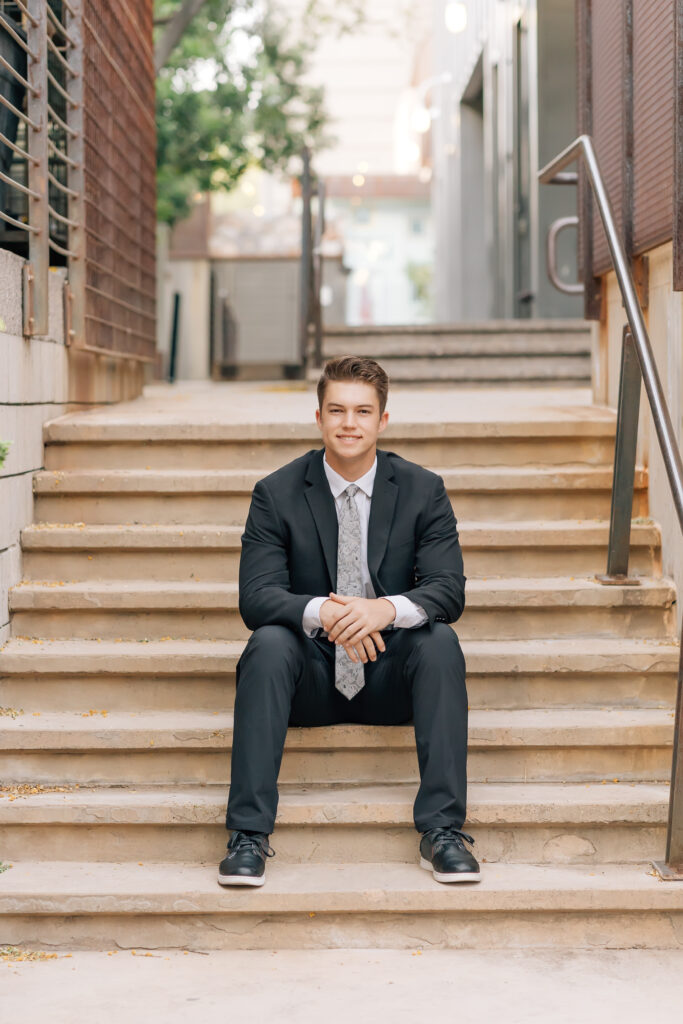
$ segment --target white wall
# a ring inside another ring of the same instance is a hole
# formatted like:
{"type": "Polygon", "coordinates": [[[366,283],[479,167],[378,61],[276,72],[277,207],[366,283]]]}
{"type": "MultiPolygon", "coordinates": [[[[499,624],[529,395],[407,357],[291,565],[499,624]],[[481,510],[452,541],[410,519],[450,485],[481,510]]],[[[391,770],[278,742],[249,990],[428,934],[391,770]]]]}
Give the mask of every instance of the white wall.
{"type": "MultiPolygon", "coordinates": [[[[350,325],[372,324],[414,324],[431,321],[434,317],[431,306],[426,306],[416,298],[408,269],[410,264],[433,271],[433,232],[429,200],[368,199],[361,205],[354,205],[348,200],[328,200],[328,219],[334,219],[341,231],[344,241],[344,264],[350,272],[346,281],[346,323],[350,325]]],[[[326,314],[326,322],[331,322],[326,314]]]]}
{"type": "MultiPolygon", "coordinates": [[[[326,107],[331,116],[330,133],[339,138],[334,147],[319,154],[316,159],[316,170],[323,175],[349,175],[366,165],[366,173],[373,175],[398,173],[396,131],[405,92],[414,84],[422,46],[428,49],[432,14],[430,0],[374,0],[366,5],[367,25],[351,34],[337,38],[327,33],[312,61],[309,80],[325,87],[326,107]]],[[[292,16],[304,6],[305,0],[286,0],[284,5],[292,16]]]]}
{"type": "Polygon", "coordinates": [[[210,377],[209,357],[210,329],[210,265],[207,259],[169,259],[164,269],[165,288],[162,306],[159,311],[158,342],[160,350],[164,353],[164,374],[168,366],[174,290],[181,294],[175,376],[177,380],[201,380],[210,377]]]}

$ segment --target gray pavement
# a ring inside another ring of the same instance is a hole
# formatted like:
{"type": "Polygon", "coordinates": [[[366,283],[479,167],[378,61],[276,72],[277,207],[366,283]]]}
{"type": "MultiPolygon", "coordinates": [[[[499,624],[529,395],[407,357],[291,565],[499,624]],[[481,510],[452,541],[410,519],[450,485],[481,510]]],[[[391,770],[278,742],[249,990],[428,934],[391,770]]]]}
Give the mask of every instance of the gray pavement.
{"type": "Polygon", "coordinates": [[[427,1020],[473,1024],[632,1024],[680,1024],[683,999],[683,951],[493,951],[419,950],[364,950],[246,951],[202,953],[155,950],[59,953],[57,959],[32,962],[0,962],[0,1019],[28,1024],[78,1024],[82,1022],[140,1024],[192,1024],[250,1020],[280,1024],[362,1024],[379,1019],[397,1024],[427,1020]]]}
{"type": "MultiPolygon", "coordinates": [[[[317,400],[314,385],[296,381],[244,382],[183,381],[172,384],[156,383],[146,386],[143,395],[134,400],[95,408],[72,414],[92,422],[120,422],[132,418],[143,423],[147,417],[155,423],[200,422],[225,423],[314,423],[317,400]]],[[[474,422],[511,419],[518,420],[521,416],[563,419],[570,415],[574,420],[582,408],[585,416],[614,418],[614,413],[592,405],[592,394],[589,388],[534,387],[482,388],[392,385],[389,391],[387,408],[392,422],[426,421],[431,422],[474,422]]]]}

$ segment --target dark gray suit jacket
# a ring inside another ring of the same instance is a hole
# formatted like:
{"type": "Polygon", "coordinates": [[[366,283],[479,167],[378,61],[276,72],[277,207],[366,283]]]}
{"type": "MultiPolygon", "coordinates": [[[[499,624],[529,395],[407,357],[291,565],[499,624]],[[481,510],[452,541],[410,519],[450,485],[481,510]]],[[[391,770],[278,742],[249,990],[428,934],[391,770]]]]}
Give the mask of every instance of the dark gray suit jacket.
{"type": "MultiPolygon", "coordinates": [[[[267,624],[278,624],[301,630],[303,612],[310,598],[326,595],[336,587],[338,521],[334,500],[323,468],[324,448],[310,451],[255,483],[242,541],[239,575],[239,609],[246,626],[252,630],[267,624]]],[[[368,568],[377,597],[401,593],[424,609],[430,621],[451,622],[458,620],[465,606],[465,578],[456,520],[441,476],[393,453],[378,449],[368,531],[368,568]]]]}

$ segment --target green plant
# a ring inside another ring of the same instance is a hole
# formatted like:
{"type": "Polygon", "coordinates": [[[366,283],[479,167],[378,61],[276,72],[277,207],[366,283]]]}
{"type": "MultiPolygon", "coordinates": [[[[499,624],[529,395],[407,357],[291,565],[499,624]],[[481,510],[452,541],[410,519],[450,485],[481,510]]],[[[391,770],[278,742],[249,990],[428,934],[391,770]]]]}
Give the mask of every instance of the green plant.
{"type": "MultiPolygon", "coordinates": [[[[309,0],[297,27],[284,11],[286,4],[265,3],[261,0],[206,0],[187,26],[157,76],[157,218],[171,225],[189,212],[195,194],[219,190],[230,191],[250,166],[293,173],[293,167],[304,145],[320,150],[335,140],[325,134],[324,89],[305,82],[309,58],[323,32],[349,33],[363,18],[361,0],[309,0]]],[[[178,0],[155,0],[155,20],[158,34],[178,9],[178,0]]]]}
{"type": "Polygon", "coordinates": [[[2,468],[7,456],[11,442],[0,441],[0,468],[2,468]]]}

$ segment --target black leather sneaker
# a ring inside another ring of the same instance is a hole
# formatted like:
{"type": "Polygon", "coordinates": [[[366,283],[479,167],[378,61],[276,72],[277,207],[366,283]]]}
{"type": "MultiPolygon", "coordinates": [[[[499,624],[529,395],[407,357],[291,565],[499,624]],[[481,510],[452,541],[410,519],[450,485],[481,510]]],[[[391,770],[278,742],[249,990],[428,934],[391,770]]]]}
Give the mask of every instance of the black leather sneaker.
{"type": "Polygon", "coordinates": [[[273,856],[274,852],[268,844],[268,833],[249,833],[234,829],[227,846],[227,855],[221,862],[219,867],[218,882],[223,885],[242,885],[259,886],[265,883],[265,860],[267,856],[273,856]]]}
{"type": "Polygon", "coordinates": [[[441,882],[458,882],[479,881],[481,877],[478,862],[464,844],[463,840],[474,845],[474,839],[454,826],[431,828],[424,833],[420,842],[420,866],[427,870],[431,870],[435,879],[441,882]]]}

